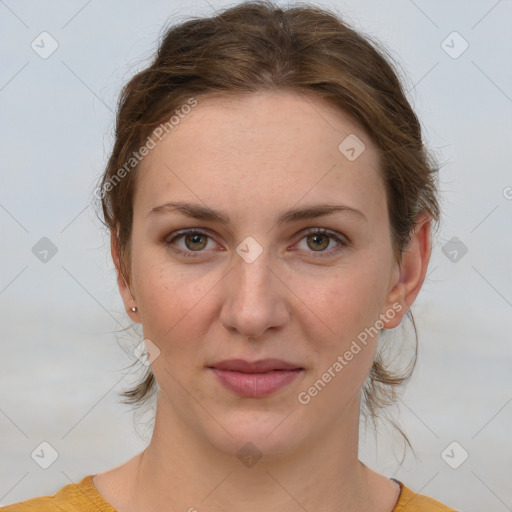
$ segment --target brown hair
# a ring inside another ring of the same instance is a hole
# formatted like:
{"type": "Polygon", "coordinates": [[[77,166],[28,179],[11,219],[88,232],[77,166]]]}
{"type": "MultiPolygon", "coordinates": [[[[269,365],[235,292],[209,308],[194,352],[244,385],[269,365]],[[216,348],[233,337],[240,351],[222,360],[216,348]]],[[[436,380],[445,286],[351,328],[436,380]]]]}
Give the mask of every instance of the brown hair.
{"type": "MultiPolygon", "coordinates": [[[[169,28],[162,39],[153,62],[129,81],[122,91],[118,108],[114,146],[98,189],[104,220],[119,248],[122,274],[129,280],[129,247],[137,166],[132,156],[144,145],[155,129],[192,98],[215,94],[230,94],[282,90],[307,93],[326,99],[333,105],[352,115],[367,132],[379,149],[381,158],[381,171],[385,182],[393,249],[398,259],[408,244],[419,214],[426,213],[439,224],[440,211],[437,196],[436,176],[438,166],[423,144],[420,123],[405,95],[403,87],[391,64],[392,59],[384,48],[351,28],[332,12],[304,3],[285,8],[278,7],[267,1],[249,1],[227,9],[211,17],[195,18],[169,28]],[[125,168],[128,161],[134,170],[125,168]]],[[[411,377],[417,357],[417,331],[410,309],[407,314],[413,323],[416,341],[414,358],[405,373],[393,371],[383,360],[379,350],[363,389],[364,416],[376,421],[378,410],[396,402],[395,388],[411,377]]],[[[122,394],[125,403],[141,405],[155,393],[157,385],[149,365],[143,380],[122,394]]]]}

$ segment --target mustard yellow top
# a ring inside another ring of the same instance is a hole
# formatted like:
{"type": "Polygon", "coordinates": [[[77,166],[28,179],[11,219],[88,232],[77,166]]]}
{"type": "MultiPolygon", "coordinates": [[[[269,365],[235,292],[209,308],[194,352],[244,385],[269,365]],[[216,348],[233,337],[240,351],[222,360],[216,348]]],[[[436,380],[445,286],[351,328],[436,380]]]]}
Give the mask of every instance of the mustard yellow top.
{"type": "MultiPolygon", "coordinates": [[[[2,507],[0,511],[5,512],[117,512],[99,493],[92,480],[95,475],[88,475],[76,484],[69,484],[60,489],[55,495],[38,497],[2,507]]],[[[392,512],[458,512],[427,496],[417,494],[405,486],[399,481],[392,479],[400,485],[401,491],[399,498],[392,512]]]]}

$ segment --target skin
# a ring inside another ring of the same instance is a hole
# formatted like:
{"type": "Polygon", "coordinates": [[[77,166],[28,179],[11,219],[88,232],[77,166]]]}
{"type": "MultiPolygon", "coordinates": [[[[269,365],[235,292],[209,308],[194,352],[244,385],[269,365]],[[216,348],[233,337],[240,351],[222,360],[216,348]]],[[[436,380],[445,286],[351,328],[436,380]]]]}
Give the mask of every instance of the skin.
{"type": "Polygon", "coordinates": [[[121,275],[117,243],[112,236],[112,254],[118,270],[119,289],[131,320],[142,323],[144,334],[161,352],[151,365],[160,389],[153,437],[147,449],[119,467],[93,477],[99,492],[121,512],[160,510],[257,511],[392,511],[400,493],[397,484],[358,461],[360,392],[377,350],[377,335],[306,405],[299,403],[298,394],[313,385],[362,332],[399,303],[401,310],[383,320],[386,330],[398,326],[423,284],[431,251],[430,218],[420,217],[411,242],[399,263],[393,255],[384,185],[379,170],[379,152],[365,132],[351,117],[320,98],[288,92],[266,92],[240,96],[198,98],[198,105],[153,149],[140,166],[134,201],[130,275],[121,275]],[[306,370],[288,386],[265,398],[242,398],[223,387],[207,366],[224,359],[243,358],[251,361],[268,357],[282,358],[306,370]],[[286,209],[328,203],[344,204],[361,211],[365,217],[343,212],[276,225],[277,216],[286,209]],[[154,207],[177,200],[206,206],[229,215],[230,224],[193,219],[176,212],[150,213],[154,207]],[[352,162],[337,147],[351,133],[365,143],[365,151],[352,162]],[[250,264],[237,254],[236,247],[250,235],[264,251],[250,264]],[[263,456],[253,467],[246,467],[235,455],[249,440],[263,456]],[[326,228],[350,244],[339,247],[335,238],[307,236],[307,228],[326,228]],[[209,237],[173,239],[178,230],[199,227],[209,237]],[[173,252],[175,246],[197,256],[187,257],[173,252]]]}

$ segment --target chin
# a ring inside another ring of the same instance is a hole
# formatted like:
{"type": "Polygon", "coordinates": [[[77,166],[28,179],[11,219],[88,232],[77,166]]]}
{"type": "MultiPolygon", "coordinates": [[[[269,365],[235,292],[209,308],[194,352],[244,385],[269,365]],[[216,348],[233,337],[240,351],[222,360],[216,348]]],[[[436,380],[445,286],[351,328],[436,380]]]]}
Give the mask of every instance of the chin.
{"type": "Polygon", "coordinates": [[[222,452],[240,457],[246,455],[276,457],[291,453],[305,440],[306,435],[304,421],[297,421],[296,413],[286,417],[292,409],[288,407],[277,410],[239,411],[234,411],[226,415],[217,417],[220,423],[224,428],[218,428],[206,434],[209,442],[222,452]]]}

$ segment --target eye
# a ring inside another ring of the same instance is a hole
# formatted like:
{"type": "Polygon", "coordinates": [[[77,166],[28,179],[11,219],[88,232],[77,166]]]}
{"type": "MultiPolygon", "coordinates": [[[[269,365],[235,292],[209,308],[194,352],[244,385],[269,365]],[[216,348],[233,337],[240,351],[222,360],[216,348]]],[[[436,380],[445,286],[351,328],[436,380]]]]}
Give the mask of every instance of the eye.
{"type": "MultiPolygon", "coordinates": [[[[175,253],[188,257],[197,257],[206,250],[211,250],[218,246],[213,240],[211,236],[205,232],[197,229],[189,229],[176,233],[171,239],[166,239],[165,244],[172,249],[175,253]],[[213,246],[207,247],[210,240],[213,246]],[[182,241],[182,246],[177,245],[182,241]]],[[[313,257],[325,257],[335,255],[349,245],[349,242],[335,233],[323,228],[312,228],[306,232],[299,242],[305,241],[305,247],[300,248],[300,250],[319,254],[313,257]],[[331,247],[334,243],[334,247],[331,247]]]]}
{"type": "Polygon", "coordinates": [[[315,228],[307,231],[305,236],[299,242],[305,241],[306,252],[320,253],[318,257],[331,256],[339,252],[349,245],[348,242],[338,236],[338,235],[323,228],[315,228]],[[335,242],[334,246],[327,250],[331,246],[333,241],[335,242]]]}
{"type": "MultiPolygon", "coordinates": [[[[195,257],[200,255],[198,254],[205,251],[202,250],[208,247],[208,239],[210,239],[215,246],[217,245],[206,232],[195,229],[191,229],[180,232],[170,239],[166,239],[166,243],[170,248],[172,245],[172,250],[187,257],[195,257]],[[174,241],[182,239],[185,248],[179,247],[174,241]]],[[[208,248],[212,250],[212,247],[208,248]]]]}

